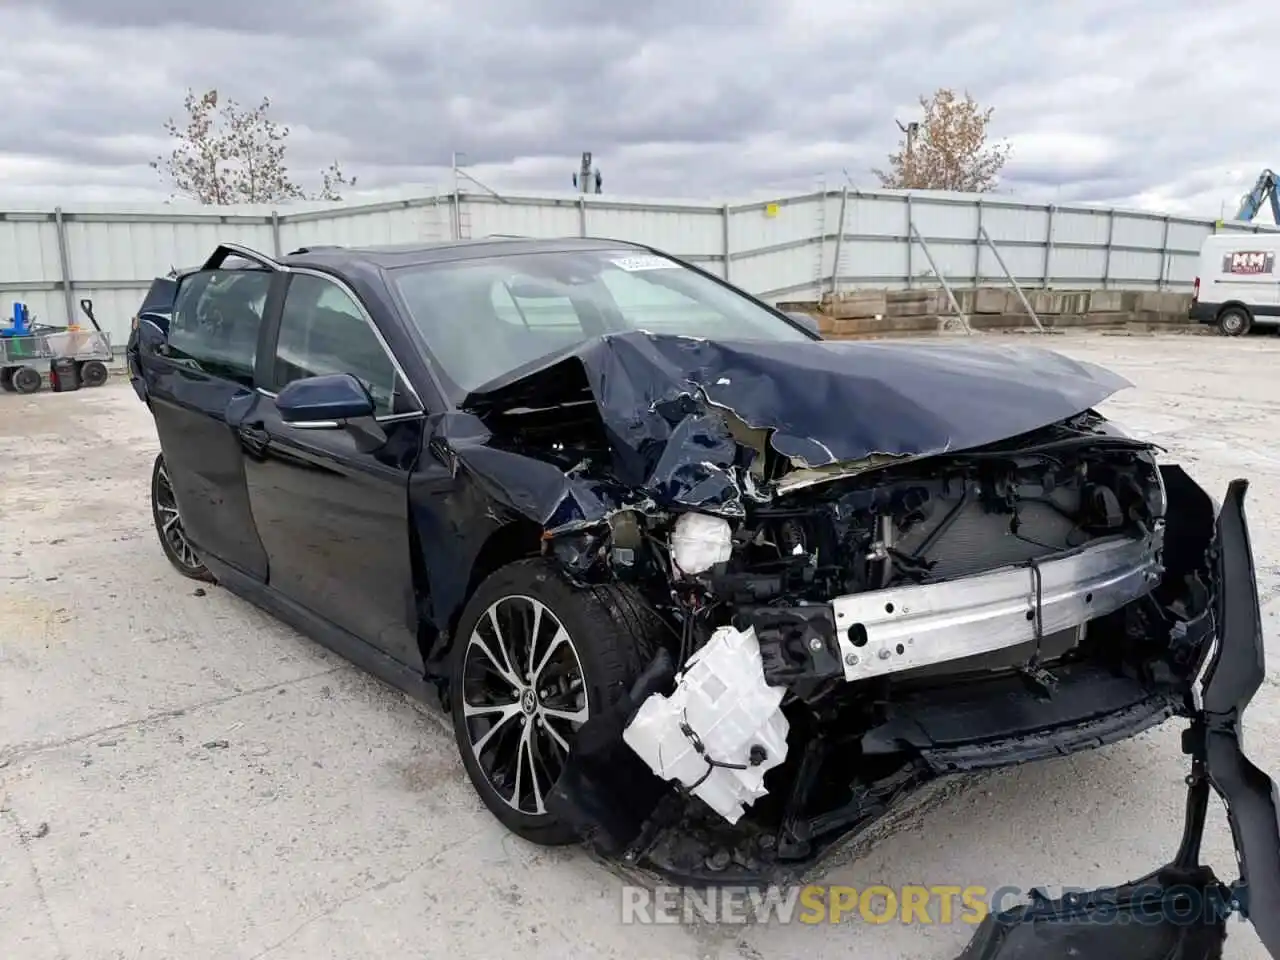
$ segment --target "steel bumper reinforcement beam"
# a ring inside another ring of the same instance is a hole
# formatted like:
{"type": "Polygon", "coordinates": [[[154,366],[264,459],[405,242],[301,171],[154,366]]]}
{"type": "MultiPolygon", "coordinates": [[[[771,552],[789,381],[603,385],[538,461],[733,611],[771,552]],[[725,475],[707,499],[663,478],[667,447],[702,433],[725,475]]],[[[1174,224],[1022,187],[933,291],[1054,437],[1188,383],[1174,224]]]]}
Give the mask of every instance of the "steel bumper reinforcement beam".
{"type": "Polygon", "coordinates": [[[1123,607],[1151,590],[1161,577],[1161,569],[1152,540],[1127,538],[1101,540],[1063,557],[934,584],[908,586],[834,598],[831,605],[845,680],[854,681],[1002,650],[1079,625],[1123,607]]]}

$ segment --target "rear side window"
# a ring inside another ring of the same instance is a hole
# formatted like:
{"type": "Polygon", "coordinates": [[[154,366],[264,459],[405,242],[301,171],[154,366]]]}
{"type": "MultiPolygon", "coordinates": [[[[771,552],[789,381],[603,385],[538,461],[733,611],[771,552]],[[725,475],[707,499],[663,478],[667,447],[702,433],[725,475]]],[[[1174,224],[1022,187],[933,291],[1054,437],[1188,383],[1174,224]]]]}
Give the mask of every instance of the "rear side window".
{"type": "Polygon", "coordinates": [[[338,285],[323,278],[307,274],[295,274],[290,281],[282,312],[274,366],[275,389],[295,380],[313,376],[343,373],[350,374],[364,383],[375,403],[375,415],[379,416],[401,411],[396,409],[398,396],[405,392],[398,380],[394,364],[356,302],[338,285]]]}
{"type": "Polygon", "coordinates": [[[188,364],[210,375],[252,387],[258,339],[267,297],[273,274],[263,271],[232,271],[214,270],[197,273],[185,278],[178,289],[168,339],[171,359],[188,364]]]}
{"type": "Polygon", "coordinates": [[[138,309],[138,313],[150,312],[168,315],[173,307],[178,286],[178,280],[167,277],[161,277],[154,280],[142,304],[138,309]]]}

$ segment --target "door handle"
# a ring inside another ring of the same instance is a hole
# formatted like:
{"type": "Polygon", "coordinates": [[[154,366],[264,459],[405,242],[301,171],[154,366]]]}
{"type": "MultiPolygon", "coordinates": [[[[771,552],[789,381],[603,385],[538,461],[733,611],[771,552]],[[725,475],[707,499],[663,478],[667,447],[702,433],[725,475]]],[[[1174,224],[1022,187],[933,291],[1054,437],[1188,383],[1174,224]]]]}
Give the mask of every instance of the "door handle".
{"type": "Polygon", "coordinates": [[[261,421],[240,425],[237,432],[243,444],[252,452],[258,454],[264,453],[270,442],[270,436],[261,421]]]}

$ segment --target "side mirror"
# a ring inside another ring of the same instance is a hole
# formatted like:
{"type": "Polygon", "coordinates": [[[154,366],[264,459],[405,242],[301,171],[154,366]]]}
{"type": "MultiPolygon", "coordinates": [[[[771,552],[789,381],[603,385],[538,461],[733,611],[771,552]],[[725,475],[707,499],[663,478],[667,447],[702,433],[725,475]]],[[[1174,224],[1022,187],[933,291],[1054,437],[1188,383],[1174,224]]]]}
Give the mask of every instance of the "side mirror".
{"type": "Polygon", "coordinates": [[[276,406],[284,422],[302,427],[337,427],[341,421],[374,416],[374,402],[364,385],[350,374],[331,374],[300,379],[287,384],[276,397],[276,406]]]}
{"type": "Polygon", "coordinates": [[[820,339],[821,333],[817,320],[812,314],[801,312],[787,312],[787,316],[802,327],[807,331],[820,339]]]}

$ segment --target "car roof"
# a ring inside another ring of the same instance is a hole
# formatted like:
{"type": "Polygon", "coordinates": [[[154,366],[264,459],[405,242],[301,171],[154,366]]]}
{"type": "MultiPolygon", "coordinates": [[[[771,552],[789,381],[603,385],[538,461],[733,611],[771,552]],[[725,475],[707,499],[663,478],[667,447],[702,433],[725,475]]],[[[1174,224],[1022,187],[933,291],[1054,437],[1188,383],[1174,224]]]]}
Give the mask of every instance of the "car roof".
{"type": "Polygon", "coordinates": [[[547,239],[516,237],[489,237],[480,239],[372,246],[351,247],[332,245],[317,245],[300,248],[280,259],[281,263],[292,266],[309,266],[341,270],[359,264],[365,264],[384,269],[391,269],[442,262],[537,253],[569,252],[595,250],[648,249],[634,242],[596,238],[565,238],[547,239]]]}

